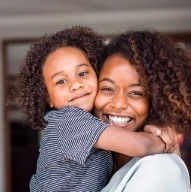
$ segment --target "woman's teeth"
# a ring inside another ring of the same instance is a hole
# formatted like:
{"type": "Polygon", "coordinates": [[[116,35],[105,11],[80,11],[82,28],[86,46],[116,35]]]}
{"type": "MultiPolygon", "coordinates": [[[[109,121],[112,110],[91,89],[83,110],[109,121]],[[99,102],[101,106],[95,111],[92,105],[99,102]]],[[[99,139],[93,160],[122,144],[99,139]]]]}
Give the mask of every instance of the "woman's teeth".
{"type": "Polygon", "coordinates": [[[126,117],[122,117],[112,116],[110,115],[108,116],[110,121],[117,124],[125,124],[129,122],[130,120],[130,118],[126,117]]]}

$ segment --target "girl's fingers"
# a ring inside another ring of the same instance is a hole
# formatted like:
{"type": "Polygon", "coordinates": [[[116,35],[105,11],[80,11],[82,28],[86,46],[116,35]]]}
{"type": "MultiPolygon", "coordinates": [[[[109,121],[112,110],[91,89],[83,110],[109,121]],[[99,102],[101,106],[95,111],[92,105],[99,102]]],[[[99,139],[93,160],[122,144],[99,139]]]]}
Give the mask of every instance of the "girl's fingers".
{"type": "Polygon", "coordinates": [[[147,125],[144,127],[144,131],[146,132],[154,135],[160,137],[165,144],[165,148],[164,152],[167,153],[172,153],[176,151],[177,150],[178,142],[179,138],[178,140],[178,135],[174,128],[170,127],[164,127],[164,128],[153,126],[155,125],[147,125]]]}

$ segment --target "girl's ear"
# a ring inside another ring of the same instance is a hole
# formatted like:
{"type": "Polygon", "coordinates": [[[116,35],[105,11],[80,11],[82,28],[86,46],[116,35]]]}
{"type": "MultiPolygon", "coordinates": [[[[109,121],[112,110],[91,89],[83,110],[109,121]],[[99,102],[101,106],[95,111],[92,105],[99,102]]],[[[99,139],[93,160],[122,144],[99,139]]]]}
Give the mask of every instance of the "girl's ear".
{"type": "Polygon", "coordinates": [[[54,107],[52,103],[51,102],[50,100],[49,103],[50,108],[53,108],[54,107]]]}
{"type": "Polygon", "coordinates": [[[51,109],[52,108],[54,107],[49,97],[47,97],[47,102],[51,109]]]}

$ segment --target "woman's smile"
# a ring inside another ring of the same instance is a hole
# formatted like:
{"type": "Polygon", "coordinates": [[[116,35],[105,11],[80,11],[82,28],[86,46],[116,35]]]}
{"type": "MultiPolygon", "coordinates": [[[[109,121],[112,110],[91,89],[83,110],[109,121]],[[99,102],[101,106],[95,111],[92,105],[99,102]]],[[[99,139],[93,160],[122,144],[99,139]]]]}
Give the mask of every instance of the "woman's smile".
{"type": "Polygon", "coordinates": [[[122,126],[123,127],[127,125],[131,120],[131,118],[127,117],[121,116],[107,115],[109,122],[110,123],[114,125],[122,126]]]}
{"type": "Polygon", "coordinates": [[[137,130],[141,126],[142,126],[146,119],[149,113],[149,104],[147,94],[147,89],[141,84],[139,76],[134,66],[126,59],[120,55],[115,55],[109,56],[104,63],[103,67],[100,73],[99,80],[99,84],[98,93],[95,100],[95,113],[99,118],[112,124],[118,126],[123,127],[130,130],[137,130]]]}

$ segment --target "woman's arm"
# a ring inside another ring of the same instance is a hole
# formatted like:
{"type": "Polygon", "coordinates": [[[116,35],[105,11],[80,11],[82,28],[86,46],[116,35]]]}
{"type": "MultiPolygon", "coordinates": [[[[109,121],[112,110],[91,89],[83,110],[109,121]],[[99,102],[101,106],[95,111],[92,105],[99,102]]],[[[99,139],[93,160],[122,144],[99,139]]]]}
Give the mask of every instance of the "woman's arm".
{"type": "Polygon", "coordinates": [[[121,153],[129,156],[136,157],[141,157],[147,155],[158,153],[163,153],[165,146],[164,142],[158,137],[151,134],[146,133],[142,132],[135,132],[128,130],[125,129],[121,127],[112,126],[108,126],[102,133],[98,139],[94,146],[98,148],[99,148],[112,151],[121,153]]]}

